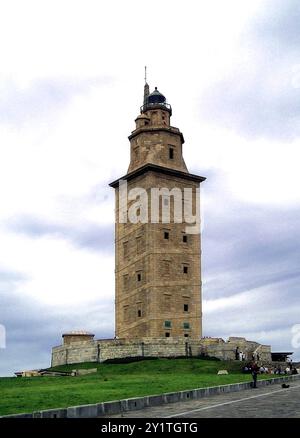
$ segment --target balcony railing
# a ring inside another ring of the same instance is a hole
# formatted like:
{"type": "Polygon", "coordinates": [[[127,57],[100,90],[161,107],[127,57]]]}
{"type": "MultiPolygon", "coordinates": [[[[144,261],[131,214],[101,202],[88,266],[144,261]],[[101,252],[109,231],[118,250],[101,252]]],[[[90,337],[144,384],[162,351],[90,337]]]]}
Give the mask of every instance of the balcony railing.
{"type": "Polygon", "coordinates": [[[147,103],[141,106],[140,109],[141,113],[151,109],[159,108],[163,108],[170,112],[172,116],[172,108],[170,104],[166,103],[159,103],[155,102],[157,103],[147,103]]]}

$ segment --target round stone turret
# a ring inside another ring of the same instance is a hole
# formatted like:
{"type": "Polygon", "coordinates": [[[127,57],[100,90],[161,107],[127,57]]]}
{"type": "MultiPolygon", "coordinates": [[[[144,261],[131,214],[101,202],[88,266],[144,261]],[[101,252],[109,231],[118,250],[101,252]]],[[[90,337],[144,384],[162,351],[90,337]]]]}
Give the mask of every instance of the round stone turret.
{"type": "Polygon", "coordinates": [[[63,339],[63,344],[66,345],[67,345],[80,342],[85,342],[92,341],[95,335],[91,333],[84,331],[70,331],[72,332],[65,333],[62,335],[63,339]]]}
{"type": "Polygon", "coordinates": [[[138,116],[135,121],[136,123],[136,129],[138,129],[146,126],[149,125],[150,121],[150,119],[147,115],[143,114],[142,114],[138,116]]]}

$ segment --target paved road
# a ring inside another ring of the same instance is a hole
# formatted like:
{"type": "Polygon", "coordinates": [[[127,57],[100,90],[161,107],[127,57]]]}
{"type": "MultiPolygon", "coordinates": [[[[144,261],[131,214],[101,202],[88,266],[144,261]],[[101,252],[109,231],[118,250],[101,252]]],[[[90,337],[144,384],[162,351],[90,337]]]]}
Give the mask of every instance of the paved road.
{"type": "Polygon", "coordinates": [[[161,417],[172,418],[242,418],[300,418],[300,385],[297,381],[293,383],[287,382],[291,384],[289,389],[282,389],[281,385],[277,384],[263,388],[251,389],[233,393],[216,395],[201,399],[175,403],[155,407],[151,407],[139,410],[111,416],[108,418],[139,418],[157,418],[161,417]]]}

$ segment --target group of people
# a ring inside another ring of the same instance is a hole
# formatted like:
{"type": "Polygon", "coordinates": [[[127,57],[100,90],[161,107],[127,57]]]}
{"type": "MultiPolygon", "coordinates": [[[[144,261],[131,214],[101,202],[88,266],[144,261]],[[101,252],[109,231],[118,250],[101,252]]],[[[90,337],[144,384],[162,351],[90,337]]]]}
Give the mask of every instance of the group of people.
{"type": "MultiPolygon", "coordinates": [[[[274,368],[261,365],[258,369],[258,373],[261,374],[280,374],[285,375],[298,374],[297,368],[288,366],[284,369],[283,369],[279,366],[274,368]]],[[[251,373],[252,369],[252,366],[253,362],[251,363],[247,363],[244,367],[243,365],[242,372],[245,373],[251,373]]]]}
{"type": "Polygon", "coordinates": [[[268,372],[268,368],[264,367],[259,367],[255,361],[253,361],[248,363],[242,367],[242,372],[245,373],[251,373],[254,365],[254,363],[257,367],[257,373],[261,373],[268,372]]]}
{"type": "MultiPolygon", "coordinates": [[[[273,367],[268,367],[264,365],[259,366],[258,363],[260,357],[258,352],[254,352],[252,355],[252,361],[245,364],[242,368],[242,372],[251,374],[253,378],[252,388],[256,388],[257,376],[259,374],[276,374],[291,375],[298,374],[298,371],[294,365],[293,367],[291,359],[288,362],[286,368],[282,368],[279,366],[272,368],[273,367]]],[[[239,350],[238,346],[235,351],[235,359],[241,361],[245,361],[246,357],[245,353],[239,350]]]]}
{"type": "Polygon", "coordinates": [[[280,366],[273,368],[269,368],[263,365],[259,367],[255,361],[250,362],[252,363],[248,363],[241,369],[245,373],[251,373],[253,379],[252,388],[256,388],[257,386],[257,375],[260,374],[278,374],[291,375],[298,374],[298,369],[297,371],[296,367],[292,367],[292,363],[284,369],[283,370],[280,366]]]}
{"type": "MultiPolygon", "coordinates": [[[[235,351],[235,359],[241,361],[245,361],[246,359],[246,355],[242,350],[241,352],[238,346],[235,351]]],[[[254,352],[252,355],[251,360],[252,358],[252,362],[258,362],[260,359],[259,353],[258,352],[254,352]]]]}
{"type": "Polygon", "coordinates": [[[237,360],[244,361],[246,360],[246,356],[244,352],[239,350],[239,347],[237,347],[235,353],[235,359],[237,360]]]}
{"type": "Polygon", "coordinates": [[[291,363],[284,369],[283,369],[279,366],[274,369],[273,373],[276,374],[286,374],[293,375],[298,374],[296,367],[292,366],[292,363],[291,363]]]}
{"type": "Polygon", "coordinates": [[[245,353],[243,352],[239,352],[238,359],[238,360],[243,361],[245,361],[246,357],[245,353]]]}

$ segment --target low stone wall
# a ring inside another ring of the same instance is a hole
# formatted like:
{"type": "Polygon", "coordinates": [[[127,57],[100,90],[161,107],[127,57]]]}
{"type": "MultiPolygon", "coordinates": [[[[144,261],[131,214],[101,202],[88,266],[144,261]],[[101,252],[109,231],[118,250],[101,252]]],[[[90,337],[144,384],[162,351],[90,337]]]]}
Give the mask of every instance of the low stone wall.
{"type": "Polygon", "coordinates": [[[248,341],[243,338],[232,338],[227,342],[218,338],[189,339],[187,340],[180,338],[142,338],[134,340],[117,339],[107,340],[96,340],[81,342],[76,342],[52,348],[52,366],[88,362],[96,362],[100,363],[112,359],[120,359],[130,357],[178,357],[183,356],[190,357],[202,355],[218,358],[222,360],[235,360],[235,352],[237,345],[246,355],[246,360],[251,360],[251,355],[259,347],[261,361],[268,363],[271,361],[271,351],[270,346],[264,346],[252,341],[248,341]]]}
{"type": "Polygon", "coordinates": [[[91,362],[98,362],[97,347],[96,341],[89,341],[87,342],[77,342],[72,344],[54,347],[52,351],[52,357],[51,366],[70,364],[74,363],[91,362]]]}
{"type": "Polygon", "coordinates": [[[170,339],[166,338],[156,339],[143,338],[138,340],[103,340],[82,342],[78,342],[53,348],[52,353],[52,360],[51,365],[55,366],[75,363],[90,362],[102,362],[113,359],[120,359],[130,357],[168,357],[191,356],[199,356],[202,352],[202,348],[199,340],[193,340],[187,341],[180,339],[170,339]]]}

